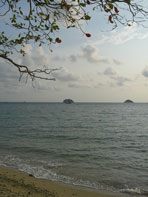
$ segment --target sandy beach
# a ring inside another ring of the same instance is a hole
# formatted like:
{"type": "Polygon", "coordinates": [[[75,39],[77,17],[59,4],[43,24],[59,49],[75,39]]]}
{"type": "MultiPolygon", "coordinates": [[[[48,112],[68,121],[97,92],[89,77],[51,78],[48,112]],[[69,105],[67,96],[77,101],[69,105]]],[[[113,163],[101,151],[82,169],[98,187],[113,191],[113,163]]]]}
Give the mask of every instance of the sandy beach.
{"type": "Polygon", "coordinates": [[[0,197],[109,197],[126,196],[119,194],[115,194],[94,191],[86,188],[81,188],[65,184],[56,183],[54,182],[42,179],[38,179],[29,174],[12,169],[1,167],[0,170],[0,197]]]}

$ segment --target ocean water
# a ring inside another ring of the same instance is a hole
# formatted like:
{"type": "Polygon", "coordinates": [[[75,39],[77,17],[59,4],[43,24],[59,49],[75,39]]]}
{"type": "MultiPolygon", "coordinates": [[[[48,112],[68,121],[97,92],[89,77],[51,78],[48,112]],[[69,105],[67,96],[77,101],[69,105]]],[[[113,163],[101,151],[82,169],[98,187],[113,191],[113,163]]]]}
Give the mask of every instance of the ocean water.
{"type": "Polygon", "coordinates": [[[30,173],[39,178],[45,178],[51,180],[98,189],[124,193],[128,193],[133,196],[148,196],[148,104],[136,103],[131,104],[111,103],[75,103],[70,105],[61,103],[0,103],[0,165],[10,167],[30,173]]]}

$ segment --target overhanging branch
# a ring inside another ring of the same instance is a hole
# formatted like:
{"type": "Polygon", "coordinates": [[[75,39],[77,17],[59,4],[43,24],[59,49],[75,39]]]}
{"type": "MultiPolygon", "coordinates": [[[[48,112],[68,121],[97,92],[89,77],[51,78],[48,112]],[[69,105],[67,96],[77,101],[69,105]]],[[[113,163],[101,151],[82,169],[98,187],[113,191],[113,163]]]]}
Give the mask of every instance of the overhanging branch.
{"type": "Polygon", "coordinates": [[[9,58],[6,56],[0,54],[0,58],[2,58],[6,60],[15,66],[18,70],[20,74],[20,76],[19,80],[21,80],[22,76],[25,74],[30,77],[32,81],[36,79],[37,77],[37,79],[50,80],[55,80],[53,81],[57,80],[55,78],[45,77],[42,75],[46,75],[46,76],[51,74],[53,72],[58,70],[60,69],[50,69],[44,68],[46,69],[40,69],[30,70],[27,66],[18,64],[15,62],[10,58],[9,58]]]}

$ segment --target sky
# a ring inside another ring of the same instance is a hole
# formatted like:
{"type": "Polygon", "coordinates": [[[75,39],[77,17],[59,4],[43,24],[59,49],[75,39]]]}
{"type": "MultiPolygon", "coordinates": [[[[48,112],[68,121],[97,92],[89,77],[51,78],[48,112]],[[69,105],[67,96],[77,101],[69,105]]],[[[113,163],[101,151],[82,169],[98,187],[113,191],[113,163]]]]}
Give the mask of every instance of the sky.
{"type": "Polygon", "coordinates": [[[51,46],[54,52],[50,52],[49,48],[45,47],[35,47],[29,43],[25,48],[26,53],[25,57],[18,56],[14,57],[17,62],[26,65],[30,65],[38,68],[44,66],[44,65],[49,68],[59,68],[59,70],[52,73],[50,76],[56,78],[56,81],[35,80],[34,82],[23,80],[19,81],[19,74],[15,67],[9,63],[1,59],[0,60],[0,102],[61,102],[66,98],[70,98],[77,102],[123,102],[127,99],[131,99],[135,102],[148,102],[148,57],[147,53],[148,49],[148,29],[133,23],[131,27],[120,26],[114,30],[111,30],[111,26],[108,22],[105,15],[101,15],[97,13],[92,13],[92,20],[87,24],[83,24],[84,32],[92,34],[91,38],[87,38],[79,29],[69,29],[63,28],[58,34],[62,41],[62,43],[51,46]]]}

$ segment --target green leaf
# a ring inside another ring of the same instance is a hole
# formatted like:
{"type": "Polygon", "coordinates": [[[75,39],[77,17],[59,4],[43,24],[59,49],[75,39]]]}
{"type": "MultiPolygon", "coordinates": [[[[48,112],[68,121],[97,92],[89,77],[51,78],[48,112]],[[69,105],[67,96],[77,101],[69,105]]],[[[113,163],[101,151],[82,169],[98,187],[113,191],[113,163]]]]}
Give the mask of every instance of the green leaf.
{"type": "Polygon", "coordinates": [[[45,19],[45,20],[49,20],[49,14],[48,14],[45,19]]]}
{"type": "Polygon", "coordinates": [[[48,39],[51,43],[53,40],[50,36],[48,39]]]}
{"type": "Polygon", "coordinates": [[[78,4],[83,7],[86,7],[86,5],[87,4],[83,3],[78,4]]]}
{"type": "Polygon", "coordinates": [[[23,15],[23,13],[20,9],[20,14],[23,15]]]}
{"type": "Polygon", "coordinates": [[[38,15],[43,16],[45,14],[43,12],[39,12],[38,15]]]}
{"type": "Polygon", "coordinates": [[[89,15],[85,15],[85,20],[90,20],[91,18],[89,15]]]}
{"type": "Polygon", "coordinates": [[[52,27],[54,31],[55,30],[59,30],[59,29],[58,25],[56,25],[52,27]]]}
{"type": "Polygon", "coordinates": [[[27,16],[26,15],[25,20],[29,20],[29,16],[27,16]]]}
{"type": "Polygon", "coordinates": [[[49,25],[48,27],[45,23],[45,26],[46,30],[49,30],[49,25]]]}
{"type": "Polygon", "coordinates": [[[131,2],[131,0],[125,0],[129,5],[131,2]]]}

